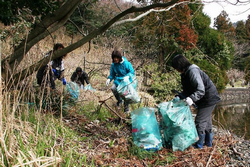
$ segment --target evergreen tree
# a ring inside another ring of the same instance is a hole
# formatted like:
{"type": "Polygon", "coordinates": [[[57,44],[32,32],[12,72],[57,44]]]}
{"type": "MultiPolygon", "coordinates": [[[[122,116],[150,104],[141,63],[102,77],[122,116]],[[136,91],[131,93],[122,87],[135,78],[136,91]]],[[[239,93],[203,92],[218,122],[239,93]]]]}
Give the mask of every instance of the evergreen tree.
{"type": "Polygon", "coordinates": [[[236,33],[236,37],[238,42],[243,42],[248,38],[247,35],[247,31],[245,25],[243,21],[238,21],[236,27],[235,31],[236,33]]]}
{"type": "Polygon", "coordinates": [[[216,27],[218,31],[222,32],[228,39],[233,39],[235,36],[235,29],[232,24],[229,18],[227,12],[223,10],[216,18],[214,23],[214,27],[216,27]]]}

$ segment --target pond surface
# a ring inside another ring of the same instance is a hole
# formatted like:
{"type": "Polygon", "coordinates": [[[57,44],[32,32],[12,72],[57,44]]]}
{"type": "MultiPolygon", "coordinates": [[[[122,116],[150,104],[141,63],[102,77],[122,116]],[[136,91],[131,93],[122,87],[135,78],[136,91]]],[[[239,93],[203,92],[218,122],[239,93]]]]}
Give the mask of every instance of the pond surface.
{"type": "Polygon", "coordinates": [[[231,131],[229,132],[235,134],[239,137],[242,137],[247,140],[250,140],[250,103],[247,101],[246,103],[228,104],[220,104],[222,103],[217,104],[217,105],[213,113],[213,125],[215,125],[222,128],[231,131]]]}

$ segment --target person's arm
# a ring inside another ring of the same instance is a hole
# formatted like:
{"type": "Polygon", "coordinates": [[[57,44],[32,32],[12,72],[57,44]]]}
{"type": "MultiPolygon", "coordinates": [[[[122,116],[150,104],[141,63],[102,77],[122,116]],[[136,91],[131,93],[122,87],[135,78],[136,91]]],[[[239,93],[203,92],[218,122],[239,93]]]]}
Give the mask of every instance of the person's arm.
{"type": "Polygon", "coordinates": [[[120,79],[124,79],[124,77],[129,77],[131,81],[132,77],[133,75],[134,77],[135,73],[131,63],[128,61],[127,61],[123,63],[125,63],[126,73],[127,74],[121,77],[118,78],[120,79]]]}
{"type": "Polygon", "coordinates": [[[201,99],[205,94],[205,87],[202,79],[200,74],[200,70],[196,68],[196,69],[191,70],[189,73],[189,77],[191,85],[195,88],[195,90],[189,97],[195,102],[201,99]]]}
{"type": "Polygon", "coordinates": [[[83,74],[82,75],[86,83],[89,84],[89,79],[87,73],[83,71],[83,74]]]}
{"type": "Polygon", "coordinates": [[[131,63],[129,62],[127,62],[128,66],[127,64],[127,72],[128,70],[127,76],[128,74],[135,75],[135,72],[131,63]]]}
{"type": "Polygon", "coordinates": [[[59,80],[60,79],[61,81],[64,77],[64,63],[62,59],[61,63],[60,76],[59,80]]]}
{"type": "Polygon", "coordinates": [[[75,73],[77,72],[73,72],[72,76],[71,77],[71,81],[74,82],[75,82],[77,74],[75,73]]]}

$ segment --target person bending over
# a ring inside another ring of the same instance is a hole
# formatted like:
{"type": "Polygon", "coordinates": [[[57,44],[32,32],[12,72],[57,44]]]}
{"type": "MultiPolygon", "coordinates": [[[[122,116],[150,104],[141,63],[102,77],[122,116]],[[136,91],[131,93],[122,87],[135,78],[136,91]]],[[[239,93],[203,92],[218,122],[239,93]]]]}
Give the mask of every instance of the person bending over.
{"type": "MultiPolygon", "coordinates": [[[[37,80],[37,84],[40,85],[40,86],[49,84],[52,89],[55,89],[55,80],[58,79],[62,81],[64,86],[65,84],[66,86],[66,81],[64,75],[64,65],[63,58],[67,55],[64,55],[60,57],[51,61],[51,62],[46,65],[42,66],[38,71],[36,76],[37,80]]],[[[54,45],[53,50],[49,51],[45,56],[45,57],[50,56],[57,50],[62,49],[65,47],[60,43],[58,43],[54,45]]]]}
{"type": "Polygon", "coordinates": [[[87,85],[88,83],[89,85],[89,79],[87,73],[84,71],[83,71],[81,67],[77,67],[75,71],[73,73],[71,77],[71,81],[74,82],[76,82],[79,86],[79,88],[80,86],[82,90],[84,87],[85,81],[87,85]]]}
{"type": "Polygon", "coordinates": [[[220,97],[214,84],[205,72],[204,72],[196,65],[189,62],[183,55],[179,54],[174,57],[172,61],[172,67],[180,73],[181,77],[181,82],[183,90],[181,93],[186,97],[185,102],[190,106],[195,103],[198,108],[197,114],[195,118],[195,123],[199,139],[194,146],[196,148],[203,148],[204,142],[205,140],[205,146],[212,147],[213,136],[212,129],[212,113],[216,105],[220,101],[220,97]]]}
{"type": "MultiPolygon", "coordinates": [[[[110,74],[107,79],[106,83],[107,87],[113,79],[114,80],[111,89],[114,95],[117,100],[117,106],[120,106],[122,103],[122,99],[118,93],[117,88],[121,81],[126,77],[128,77],[130,79],[129,77],[129,73],[130,74],[134,75],[134,70],[131,63],[126,59],[122,57],[121,52],[117,50],[114,50],[111,55],[112,61],[113,62],[110,69],[110,74]]],[[[124,111],[125,113],[129,113],[129,103],[124,100],[124,111]]]]}

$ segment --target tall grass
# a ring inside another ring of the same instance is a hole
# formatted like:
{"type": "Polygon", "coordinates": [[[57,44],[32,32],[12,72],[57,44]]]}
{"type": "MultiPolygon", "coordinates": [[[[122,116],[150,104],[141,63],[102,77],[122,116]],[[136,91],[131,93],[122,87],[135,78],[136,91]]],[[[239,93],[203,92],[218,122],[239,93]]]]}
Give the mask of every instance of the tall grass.
{"type": "MultiPolygon", "coordinates": [[[[71,75],[77,66],[84,68],[86,72],[90,74],[90,80],[92,87],[97,88],[97,93],[82,92],[81,90],[78,102],[74,107],[63,110],[64,99],[63,92],[63,86],[61,82],[57,81],[57,93],[55,94],[48,88],[40,88],[36,83],[35,73],[15,85],[11,82],[7,82],[3,83],[0,75],[0,89],[1,93],[0,100],[0,143],[1,147],[0,152],[0,166],[45,166],[71,166],[77,166],[80,164],[84,166],[95,166],[95,162],[90,151],[89,155],[85,149],[93,149],[93,139],[79,136],[78,130],[85,134],[83,128],[79,130],[68,126],[64,121],[64,117],[72,110],[90,121],[96,121],[94,120],[104,121],[114,116],[110,111],[103,107],[99,111],[98,106],[100,101],[112,96],[112,92],[105,86],[105,82],[108,75],[111,62],[111,53],[113,48],[95,47],[87,54],[88,46],[84,46],[68,54],[65,60],[65,72],[66,80],[70,81],[71,75]],[[84,59],[87,60],[84,67],[84,59]]],[[[62,28],[58,34],[53,34],[59,38],[51,40],[50,37],[45,39],[34,46],[26,56],[24,61],[15,69],[16,71],[26,68],[33,63],[41,59],[53,46],[53,41],[62,43],[66,46],[68,45],[69,37],[65,36],[62,28]]],[[[111,122],[108,126],[109,131],[118,130],[123,126],[115,126],[111,122]]],[[[4,43],[0,43],[5,48],[9,48],[10,41],[4,43]]],[[[4,49],[3,52],[6,55],[12,51],[4,49]]],[[[111,139],[108,146],[113,147],[113,142],[111,139]]],[[[116,102],[111,100],[107,102],[111,105],[116,102]]],[[[1,48],[0,49],[0,57],[2,55],[1,48]]]]}

